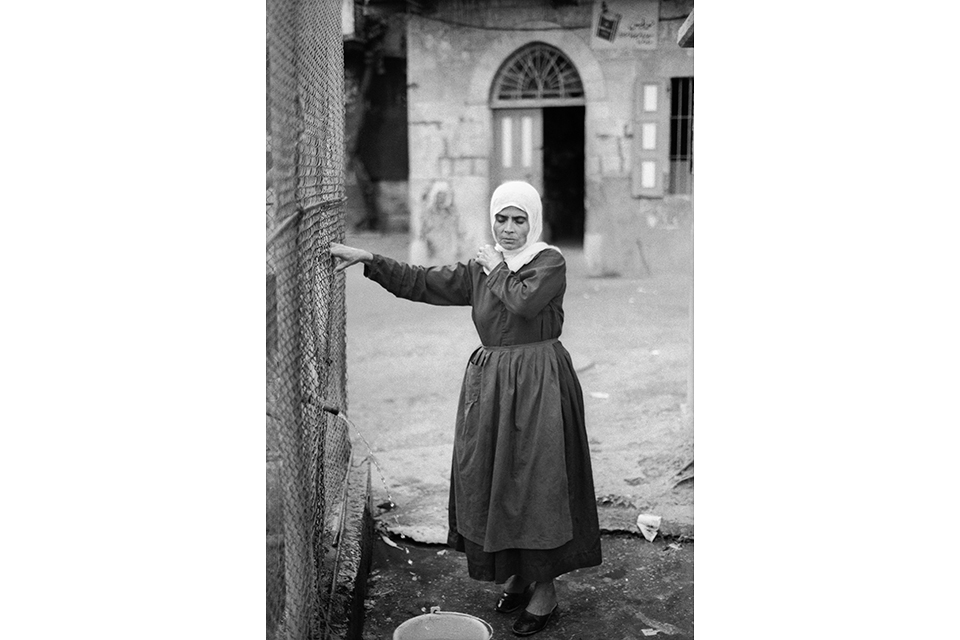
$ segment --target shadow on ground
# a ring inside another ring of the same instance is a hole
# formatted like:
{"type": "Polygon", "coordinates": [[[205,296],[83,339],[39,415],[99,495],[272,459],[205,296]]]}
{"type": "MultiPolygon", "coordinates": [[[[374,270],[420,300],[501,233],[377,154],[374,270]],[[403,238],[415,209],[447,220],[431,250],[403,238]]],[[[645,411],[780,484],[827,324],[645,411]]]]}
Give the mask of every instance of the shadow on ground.
{"type": "MultiPolygon", "coordinates": [[[[693,639],[693,542],[681,539],[664,539],[659,536],[652,542],[630,534],[609,534],[602,538],[604,561],[599,567],[578,570],[560,577],[556,581],[560,612],[536,638],[540,640],[558,639],[573,640],[631,640],[649,637],[669,637],[676,640],[693,639]]],[[[396,547],[389,544],[377,533],[374,540],[373,562],[365,605],[364,640],[390,640],[395,628],[407,619],[429,612],[432,607],[473,615],[485,620],[493,627],[495,639],[512,638],[511,626],[517,614],[498,614],[492,610],[500,590],[492,583],[475,581],[468,577],[465,556],[444,546],[422,544],[396,536],[388,538],[396,547]]]]}

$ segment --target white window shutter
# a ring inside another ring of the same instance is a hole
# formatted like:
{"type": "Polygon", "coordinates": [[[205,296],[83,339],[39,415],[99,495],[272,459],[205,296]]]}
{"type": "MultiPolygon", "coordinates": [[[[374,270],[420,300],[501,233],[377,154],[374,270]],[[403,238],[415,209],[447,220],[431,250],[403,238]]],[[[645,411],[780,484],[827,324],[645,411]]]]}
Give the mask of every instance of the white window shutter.
{"type": "Polygon", "coordinates": [[[669,180],[669,141],[670,107],[669,83],[661,78],[638,78],[635,84],[631,178],[631,189],[633,197],[663,197],[669,180]]]}

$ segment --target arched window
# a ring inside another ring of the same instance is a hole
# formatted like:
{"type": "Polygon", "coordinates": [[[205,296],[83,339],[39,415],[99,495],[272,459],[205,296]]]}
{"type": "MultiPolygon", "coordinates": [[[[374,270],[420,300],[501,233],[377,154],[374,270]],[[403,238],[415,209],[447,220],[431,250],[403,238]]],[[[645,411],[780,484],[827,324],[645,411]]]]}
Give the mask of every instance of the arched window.
{"type": "Polygon", "coordinates": [[[576,69],[569,59],[557,48],[541,42],[535,42],[524,46],[512,54],[501,66],[492,87],[491,107],[532,107],[585,105],[583,84],[576,69]]]}

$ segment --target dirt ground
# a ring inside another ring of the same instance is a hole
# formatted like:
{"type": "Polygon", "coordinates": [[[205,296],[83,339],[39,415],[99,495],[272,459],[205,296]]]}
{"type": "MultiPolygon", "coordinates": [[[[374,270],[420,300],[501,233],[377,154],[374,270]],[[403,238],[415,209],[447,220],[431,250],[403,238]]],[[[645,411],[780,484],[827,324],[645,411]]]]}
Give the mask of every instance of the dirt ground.
{"type": "MultiPolygon", "coordinates": [[[[644,278],[587,278],[581,249],[562,246],[569,267],[562,341],[570,352],[584,391],[586,418],[603,538],[603,565],[558,577],[559,614],[538,638],[631,640],[652,635],[693,638],[693,419],[686,406],[690,357],[689,324],[690,276],[657,274],[644,278]],[[661,534],[652,543],[640,536],[635,521],[640,512],[663,516],[661,534]]],[[[467,307],[436,307],[399,300],[364,278],[359,266],[347,270],[347,336],[349,416],[355,457],[372,457],[374,504],[395,503],[395,508],[379,511],[363,633],[364,640],[390,639],[397,625],[434,607],[478,616],[493,625],[495,638],[510,637],[514,616],[491,611],[499,591],[493,583],[480,583],[468,578],[464,556],[446,548],[446,509],[456,403],[466,361],[479,342],[467,307]]],[[[407,260],[406,235],[355,234],[347,236],[346,243],[401,260],[407,260]]]]}
{"type": "MultiPolygon", "coordinates": [[[[584,391],[586,420],[602,529],[609,531],[636,531],[635,520],[640,512],[663,516],[663,532],[693,536],[693,419],[685,405],[690,358],[689,325],[690,276],[658,274],[643,278],[588,278],[581,249],[561,246],[568,264],[568,286],[564,301],[565,323],[561,340],[571,354],[584,391]]],[[[391,499],[398,506],[381,518],[388,530],[428,544],[446,541],[446,507],[456,403],[466,359],[479,344],[468,307],[437,307],[398,299],[363,277],[361,266],[347,269],[347,333],[349,413],[355,456],[374,455],[373,486],[375,505],[391,499]]],[[[401,260],[407,260],[407,235],[348,234],[346,243],[401,260]]]]}
{"type": "MultiPolygon", "coordinates": [[[[558,613],[536,637],[541,639],[590,640],[604,638],[611,640],[637,640],[641,638],[669,636],[673,640],[688,640],[694,637],[693,614],[693,544],[656,538],[652,543],[639,536],[612,533],[602,538],[604,561],[600,566],[572,572],[557,578],[558,613]]],[[[394,537],[390,545],[380,538],[375,539],[372,571],[369,580],[362,640],[390,640],[396,627],[409,618],[430,612],[432,607],[473,615],[487,621],[493,628],[493,638],[512,638],[511,626],[518,614],[499,614],[492,610],[500,590],[493,583],[477,582],[468,577],[464,555],[438,545],[425,545],[394,537]]]]}

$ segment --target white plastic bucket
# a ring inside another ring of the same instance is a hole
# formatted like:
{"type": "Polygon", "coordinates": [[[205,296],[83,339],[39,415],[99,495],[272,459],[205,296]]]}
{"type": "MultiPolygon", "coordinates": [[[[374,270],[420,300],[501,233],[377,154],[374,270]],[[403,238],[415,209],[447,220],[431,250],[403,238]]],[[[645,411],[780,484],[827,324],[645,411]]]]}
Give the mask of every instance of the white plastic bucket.
{"type": "Polygon", "coordinates": [[[393,640],[490,640],[494,634],[492,628],[485,620],[466,614],[454,612],[436,612],[417,616],[406,621],[396,628],[393,635],[393,640]]]}

